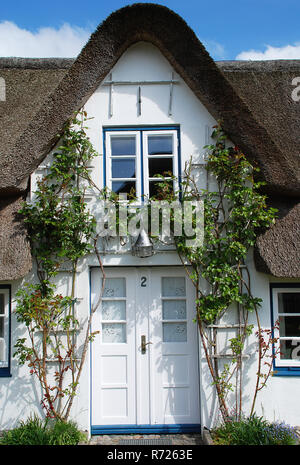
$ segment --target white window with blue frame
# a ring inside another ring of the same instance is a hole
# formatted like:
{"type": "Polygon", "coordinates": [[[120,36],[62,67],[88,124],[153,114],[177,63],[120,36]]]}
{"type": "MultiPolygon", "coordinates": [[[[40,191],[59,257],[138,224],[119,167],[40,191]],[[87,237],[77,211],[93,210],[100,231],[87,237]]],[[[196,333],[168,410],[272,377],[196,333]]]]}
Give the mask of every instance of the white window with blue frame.
{"type": "Polygon", "coordinates": [[[6,285],[0,285],[0,377],[10,376],[10,307],[11,295],[10,286],[6,285]]]}
{"type": "Polygon", "coordinates": [[[170,182],[174,191],[178,191],[178,180],[180,176],[180,140],[179,127],[175,126],[169,127],[161,127],[115,128],[104,128],[104,186],[118,194],[131,194],[139,199],[145,200],[155,195],[158,187],[158,183],[162,181],[170,182]]]}
{"type": "Polygon", "coordinates": [[[271,283],[271,299],[272,321],[274,337],[277,341],[274,345],[274,352],[278,351],[274,360],[274,375],[300,375],[300,284],[293,283],[291,284],[286,283],[282,284],[278,283],[271,283]]]}

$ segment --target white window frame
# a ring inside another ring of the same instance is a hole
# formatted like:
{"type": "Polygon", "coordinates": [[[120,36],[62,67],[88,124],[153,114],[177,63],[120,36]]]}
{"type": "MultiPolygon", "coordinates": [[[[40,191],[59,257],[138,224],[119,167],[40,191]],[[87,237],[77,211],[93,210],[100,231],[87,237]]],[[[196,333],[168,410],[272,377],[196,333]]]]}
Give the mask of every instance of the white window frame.
{"type": "Polygon", "coordinates": [[[4,320],[3,331],[3,337],[0,337],[0,377],[2,369],[8,370],[10,366],[10,346],[9,348],[10,342],[10,289],[5,287],[0,287],[0,294],[4,296],[4,314],[0,313],[0,318],[4,320]]]}
{"type": "Polygon", "coordinates": [[[121,130],[119,131],[107,131],[105,134],[106,158],[106,186],[110,189],[112,189],[112,182],[125,181],[136,181],[136,194],[139,199],[142,195],[141,190],[141,166],[140,159],[141,161],[140,144],[140,131],[129,131],[121,130]],[[126,137],[135,137],[136,143],[136,152],[135,156],[131,155],[126,156],[122,155],[118,156],[112,156],[111,149],[111,144],[110,142],[112,137],[119,137],[117,136],[126,137]],[[136,158],[136,178],[112,178],[112,159],[128,159],[136,158]]]}
{"type": "Polygon", "coordinates": [[[178,145],[177,132],[176,130],[166,130],[148,131],[143,131],[143,153],[144,175],[144,193],[145,199],[149,198],[149,184],[150,180],[158,182],[164,178],[158,178],[159,177],[151,178],[149,176],[149,158],[157,159],[161,159],[170,158],[173,160],[173,175],[177,180],[173,182],[175,183],[174,188],[175,192],[178,188],[178,145]],[[171,155],[164,154],[160,155],[149,155],[148,151],[148,147],[147,140],[148,136],[152,136],[155,135],[162,135],[164,136],[171,135],[173,139],[173,154],[171,155]]]}
{"type": "Polygon", "coordinates": [[[177,129],[166,128],[164,129],[157,128],[149,130],[142,127],[137,127],[136,130],[129,130],[125,128],[124,129],[116,130],[105,129],[105,169],[106,173],[105,180],[105,185],[112,191],[112,181],[136,181],[136,197],[146,202],[149,197],[149,180],[153,180],[158,182],[163,178],[149,178],[149,169],[148,162],[149,158],[172,158],[173,162],[173,176],[177,179],[174,182],[174,191],[179,190],[179,184],[178,179],[180,174],[179,171],[179,135],[177,129]],[[136,178],[112,178],[112,159],[120,159],[133,158],[133,155],[123,156],[112,156],[110,139],[117,136],[126,136],[130,137],[134,136],[136,139],[136,178]],[[166,154],[158,155],[148,155],[148,149],[147,138],[154,135],[172,135],[173,141],[173,154],[171,155],[166,154]]]}
{"type": "MultiPolygon", "coordinates": [[[[280,340],[291,340],[297,342],[298,340],[300,345],[300,337],[284,336],[280,336],[279,329],[274,328],[274,337],[279,339],[275,345],[276,349],[279,352],[275,359],[275,367],[300,367],[300,360],[294,359],[281,359],[280,354],[280,340]]],[[[279,318],[280,314],[278,310],[278,294],[285,293],[300,293],[300,284],[299,287],[272,287],[272,300],[273,314],[273,318],[274,324],[279,318]]],[[[285,313],[281,316],[300,316],[300,307],[299,309],[299,313],[285,313]]]]}

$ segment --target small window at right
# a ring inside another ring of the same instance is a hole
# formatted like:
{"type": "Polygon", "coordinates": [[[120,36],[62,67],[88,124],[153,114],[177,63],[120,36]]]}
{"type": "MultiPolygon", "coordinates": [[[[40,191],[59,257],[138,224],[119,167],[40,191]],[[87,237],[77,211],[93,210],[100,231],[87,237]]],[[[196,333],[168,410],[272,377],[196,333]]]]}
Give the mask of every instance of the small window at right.
{"type": "Polygon", "coordinates": [[[276,348],[279,353],[276,356],[274,364],[275,368],[299,368],[300,371],[300,285],[289,285],[271,284],[271,290],[273,326],[277,321],[278,323],[274,331],[274,337],[277,339],[276,348]]]}

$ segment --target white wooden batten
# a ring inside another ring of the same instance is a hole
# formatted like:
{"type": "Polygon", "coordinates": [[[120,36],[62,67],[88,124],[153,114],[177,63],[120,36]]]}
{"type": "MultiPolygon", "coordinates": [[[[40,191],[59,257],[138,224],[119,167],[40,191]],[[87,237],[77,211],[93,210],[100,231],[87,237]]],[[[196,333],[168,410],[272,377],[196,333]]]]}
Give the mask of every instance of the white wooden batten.
{"type": "Polygon", "coordinates": [[[169,102],[168,115],[171,116],[172,114],[173,90],[174,84],[179,84],[181,81],[174,79],[174,72],[171,72],[171,80],[161,80],[153,81],[155,80],[139,81],[125,81],[113,80],[112,74],[111,72],[109,76],[109,80],[102,83],[103,86],[109,86],[109,117],[113,117],[113,100],[114,86],[129,86],[127,85],[137,86],[137,100],[138,116],[142,115],[141,114],[142,108],[142,86],[149,85],[169,85],[169,102]]]}

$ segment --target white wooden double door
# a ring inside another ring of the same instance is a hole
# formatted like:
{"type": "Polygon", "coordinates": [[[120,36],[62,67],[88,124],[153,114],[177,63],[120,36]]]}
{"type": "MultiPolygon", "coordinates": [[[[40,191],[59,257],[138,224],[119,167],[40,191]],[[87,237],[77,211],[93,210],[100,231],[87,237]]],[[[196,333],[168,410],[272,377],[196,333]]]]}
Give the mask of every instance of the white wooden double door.
{"type": "MultiPolygon", "coordinates": [[[[176,267],[141,268],[137,267],[120,267],[106,271],[105,289],[102,302],[93,318],[93,331],[99,331],[92,345],[92,425],[184,425],[200,423],[198,352],[197,330],[195,321],[195,291],[184,270],[176,267]]],[[[101,271],[94,267],[91,272],[91,303],[96,302],[101,288],[101,271]]]]}

